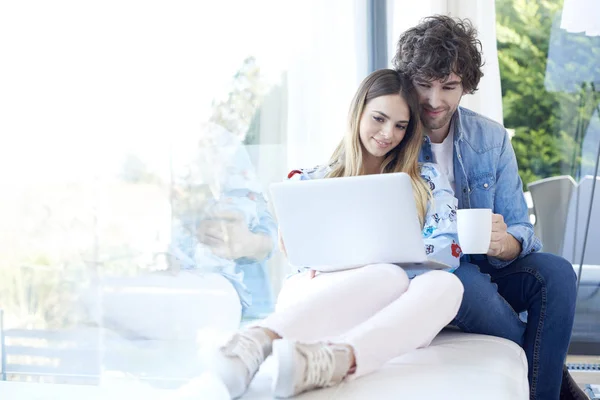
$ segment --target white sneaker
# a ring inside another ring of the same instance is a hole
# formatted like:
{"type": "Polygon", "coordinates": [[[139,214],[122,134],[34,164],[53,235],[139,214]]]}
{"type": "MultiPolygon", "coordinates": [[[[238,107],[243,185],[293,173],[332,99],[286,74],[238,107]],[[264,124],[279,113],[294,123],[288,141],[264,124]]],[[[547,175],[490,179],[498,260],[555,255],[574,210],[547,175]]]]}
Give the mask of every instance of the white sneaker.
{"type": "Polygon", "coordinates": [[[273,342],[273,355],[277,363],[276,374],[273,380],[273,396],[280,398],[288,398],[309,390],[337,385],[344,379],[351,367],[351,361],[350,350],[346,347],[338,345],[322,343],[310,344],[304,344],[282,339],[273,342]]]}
{"type": "Polygon", "coordinates": [[[271,354],[272,348],[272,341],[262,329],[250,329],[236,334],[222,347],[218,351],[212,358],[211,368],[212,372],[216,373],[228,389],[230,396],[234,399],[243,395],[263,361],[271,354]]]}

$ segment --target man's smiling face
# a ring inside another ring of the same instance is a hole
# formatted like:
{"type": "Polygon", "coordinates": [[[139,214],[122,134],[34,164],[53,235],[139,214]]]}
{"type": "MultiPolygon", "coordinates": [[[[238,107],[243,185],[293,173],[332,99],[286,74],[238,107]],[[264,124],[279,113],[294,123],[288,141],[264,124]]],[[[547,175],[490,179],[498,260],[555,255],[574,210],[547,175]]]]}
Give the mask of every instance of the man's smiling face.
{"type": "Polygon", "coordinates": [[[464,93],[462,82],[460,77],[454,73],[443,80],[437,80],[427,81],[416,78],[413,81],[419,100],[421,120],[427,132],[426,133],[448,127],[452,116],[458,107],[461,99],[464,93]]]}

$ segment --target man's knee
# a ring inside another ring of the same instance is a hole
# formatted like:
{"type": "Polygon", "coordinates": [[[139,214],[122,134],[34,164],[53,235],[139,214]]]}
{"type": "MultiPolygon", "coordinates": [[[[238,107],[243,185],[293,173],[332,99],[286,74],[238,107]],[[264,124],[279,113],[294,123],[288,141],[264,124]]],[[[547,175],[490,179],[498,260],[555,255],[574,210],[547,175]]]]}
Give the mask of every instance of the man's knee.
{"type": "Polygon", "coordinates": [[[527,261],[526,265],[537,272],[545,284],[548,295],[554,298],[560,298],[562,302],[574,306],[576,299],[576,287],[577,277],[571,264],[563,258],[549,253],[533,253],[525,257],[527,261]]]}
{"type": "Polygon", "coordinates": [[[460,267],[454,271],[455,276],[459,279],[463,287],[462,304],[459,313],[465,317],[467,313],[477,315],[495,304],[498,299],[497,285],[492,282],[490,275],[481,272],[478,266],[468,263],[461,263],[460,267]]]}
{"type": "Polygon", "coordinates": [[[478,265],[462,262],[460,267],[455,271],[455,275],[459,278],[464,287],[463,299],[457,315],[452,324],[467,332],[491,335],[508,339],[522,346],[524,324],[519,320],[518,316],[507,302],[498,293],[497,285],[491,282],[490,275],[480,272],[478,265]]]}

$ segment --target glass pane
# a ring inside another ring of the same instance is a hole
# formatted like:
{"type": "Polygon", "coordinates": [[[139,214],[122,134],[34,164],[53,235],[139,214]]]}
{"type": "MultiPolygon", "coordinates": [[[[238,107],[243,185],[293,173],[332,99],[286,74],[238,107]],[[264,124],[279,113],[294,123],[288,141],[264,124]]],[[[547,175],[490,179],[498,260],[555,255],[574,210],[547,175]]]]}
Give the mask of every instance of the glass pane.
{"type": "Polygon", "coordinates": [[[40,3],[36,9],[14,3],[0,15],[1,34],[20,39],[2,42],[0,50],[9,62],[1,65],[0,121],[3,138],[0,160],[0,178],[3,188],[0,209],[0,306],[7,380],[93,384],[131,379],[156,387],[173,387],[198,374],[198,352],[228,331],[270,313],[283,279],[290,271],[276,247],[276,226],[268,195],[268,184],[282,180],[292,168],[310,167],[327,160],[343,133],[348,105],[358,83],[366,75],[364,1],[299,2],[267,0],[180,3],[105,2],[99,7],[40,3]]]}
{"type": "Polygon", "coordinates": [[[514,133],[512,140],[525,190],[529,189],[532,200],[532,218],[536,232],[544,244],[544,251],[560,255],[570,261],[581,277],[575,323],[572,339],[571,352],[600,354],[600,253],[597,244],[600,239],[600,189],[595,188],[600,147],[600,33],[597,28],[597,13],[578,2],[562,2],[496,0],[498,47],[502,84],[505,126],[514,133]]]}

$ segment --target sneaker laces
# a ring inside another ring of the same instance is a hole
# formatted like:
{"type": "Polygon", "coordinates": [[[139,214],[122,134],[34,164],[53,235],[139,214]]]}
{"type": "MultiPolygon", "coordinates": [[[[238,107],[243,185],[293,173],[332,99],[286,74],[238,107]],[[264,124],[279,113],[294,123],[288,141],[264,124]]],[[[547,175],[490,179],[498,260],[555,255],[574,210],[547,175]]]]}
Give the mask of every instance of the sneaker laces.
{"type": "Polygon", "coordinates": [[[335,357],[333,351],[329,346],[325,345],[316,349],[312,349],[308,351],[303,351],[305,358],[306,356],[307,365],[304,378],[304,385],[309,386],[324,387],[332,385],[332,380],[334,373],[334,369],[335,357]]]}
{"type": "Polygon", "coordinates": [[[252,336],[241,333],[235,335],[222,349],[225,355],[232,357],[238,357],[244,364],[247,368],[251,377],[258,369],[261,364],[264,360],[264,354],[263,356],[262,346],[259,341],[252,336]]]}

